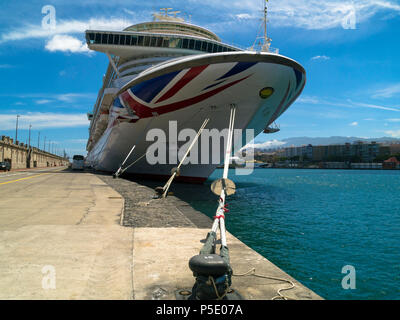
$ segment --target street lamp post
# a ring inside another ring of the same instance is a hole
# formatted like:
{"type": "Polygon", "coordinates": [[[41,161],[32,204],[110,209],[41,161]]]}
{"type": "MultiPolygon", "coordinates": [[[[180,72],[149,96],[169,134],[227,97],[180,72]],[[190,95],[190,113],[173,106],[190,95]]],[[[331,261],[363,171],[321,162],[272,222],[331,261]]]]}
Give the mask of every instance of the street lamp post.
{"type": "Polygon", "coordinates": [[[21,115],[17,115],[16,118],[16,129],[15,142],[15,144],[18,139],[18,120],[20,116],[21,115]]]}
{"type": "Polygon", "coordinates": [[[30,123],[29,128],[29,139],[28,142],[29,140],[28,144],[30,150],[31,146],[31,144],[30,146],[31,140],[31,129],[32,125],[30,123]]]}

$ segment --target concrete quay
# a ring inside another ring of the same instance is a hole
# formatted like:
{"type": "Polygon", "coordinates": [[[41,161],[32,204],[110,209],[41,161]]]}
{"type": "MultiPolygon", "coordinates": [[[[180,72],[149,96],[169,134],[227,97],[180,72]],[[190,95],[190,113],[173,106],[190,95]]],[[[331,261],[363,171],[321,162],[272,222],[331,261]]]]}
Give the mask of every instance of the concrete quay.
{"type": "MultiPolygon", "coordinates": [[[[199,252],[205,237],[211,226],[211,220],[174,195],[164,199],[152,199],[153,191],[150,185],[88,172],[74,172],[64,168],[50,168],[43,170],[0,174],[0,284],[0,299],[175,299],[176,290],[191,288],[195,282],[187,261],[199,252]]],[[[243,274],[255,267],[255,274],[271,277],[261,278],[252,275],[236,276],[232,277],[233,287],[247,300],[267,300],[276,296],[279,289],[290,287],[290,283],[270,278],[279,278],[292,281],[296,287],[281,293],[291,299],[322,299],[229,233],[228,242],[234,274],[243,274]]]]}

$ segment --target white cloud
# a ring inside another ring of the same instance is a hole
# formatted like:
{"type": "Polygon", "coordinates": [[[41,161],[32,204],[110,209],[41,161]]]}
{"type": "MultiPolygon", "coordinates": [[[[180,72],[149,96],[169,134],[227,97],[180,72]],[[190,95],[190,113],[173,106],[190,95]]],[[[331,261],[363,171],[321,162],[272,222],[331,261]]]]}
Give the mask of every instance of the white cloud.
{"type": "Polygon", "coordinates": [[[375,94],[371,97],[376,98],[389,98],[400,93],[400,83],[396,83],[383,89],[377,90],[375,94]]]}
{"type": "Polygon", "coordinates": [[[358,126],[358,122],[356,121],[353,122],[348,125],[353,126],[358,126]]]}
{"type": "Polygon", "coordinates": [[[96,98],[98,94],[92,93],[65,93],[61,94],[47,93],[34,93],[12,94],[7,94],[1,93],[0,97],[12,97],[20,99],[38,99],[37,101],[44,103],[45,101],[49,101],[52,99],[63,102],[68,103],[79,101],[83,99],[88,100],[92,100],[96,98]]]}
{"type": "Polygon", "coordinates": [[[46,99],[43,99],[35,101],[36,104],[46,104],[51,102],[51,100],[46,99]]]}
{"type": "Polygon", "coordinates": [[[400,130],[387,130],[389,131],[385,131],[385,133],[395,138],[400,138],[400,130]]]}
{"type": "Polygon", "coordinates": [[[58,51],[64,52],[79,53],[89,53],[90,51],[86,43],[84,43],[78,39],[74,37],[67,35],[55,35],[47,42],[45,48],[49,51],[53,52],[58,51]]]}
{"type": "MultiPolygon", "coordinates": [[[[75,127],[88,126],[87,116],[85,113],[81,114],[69,114],[47,113],[35,112],[33,113],[29,112],[25,114],[20,114],[19,123],[19,129],[28,129],[30,124],[36,129],[49,128],[66,128],[75,127]]],[[[10,130],[15,129],[16,118],[16,114],[0,114],[0,127],[4,130],[10,130]]]]}
{"type": "Polygon", "coordinates": [[[89,139],[71,139],[67,140],[67,142],[79,144],[85,143],[86,144],[88,140],[89,139]]]}
{"type": "Polygon", "coordinates": [[[84,93],[64,93],[66,94],[62,94],[54,95],[54,98],[61,101],[66,102],[73,102],[79,99],[92,99],[96,98],[97,95],[96,94],[84,93]]]}
{"type": "Polygon", "coordinates": [[[400,109],[395,107],[389,107],[380,105],[363,103],[361,102],[355,102],[349,99],[348,99],[344,102],[336,101],[332,101],[317,97],[313,96],[300,96],[296,101],[296,103],[309,104],[315,104],[335,106],[339,107],[354,108],[358,107],[365,108],[369,108],[383,110],[398,112],[400,112],[400,109]]]}
{"type": "Polygon", "coordinates": [[[320,99],[317,97],[304,95],[301,95],[296,101],[299,103],[313,104],[317,104],[321,103],[320,99]]]}
{"type": "Polygon", "coordinates": [[[122,30],[133,23],[121,18],[117,19],[112,19],[102,18],[98,19],[92,18],[87,21],[71,20],[57,20],[56,27],[52,29],[48,28],[44,28],[40,25],[25,25],[17,29],[2,34],[0,38],[0,43],[8,41],[20,40],[34,38],[46,38],[57,35],[64,34],[83,34],[85,30],[91,29],[100,30],[122,30]]]}
{"type": "Polygon", "coordinates": [[[328,60],[331,58],[329,57],[324,55],[320,56],[322,55],[318,55],[313,57],[312,56],[311,60],[328,60]]]}
{"type": "Polygon", "coordinates": [[[400,122],[400,119],[398,118],[392,118],[390,119],[386,119],[386,121],[393,122],[400,122]]]}
{"type": "MultiPolygon", "coordinates": [[[[268,12],[271,23],[276,27],[285,26],[309,29],[327,29],[341,27],[346,16],[351,12],[355,12],[357,24],[367,20],[379,13],[392,13],[393,18],[400,14],[400,5],[391,0],[304,0],[300,1],[286,0],[268,2],[268,12]]],[[[149,12],[145,10],[139,13],[123,8],[120,12],[121,17],[97,17],[84,20],[67,20],[57,19],[57,23],[54,29],[42,28],[41,24],[24,24],[16,28],[3,32],[0,36],[0,43],[10,41],[37,38],[47,38],[61,34],[82,34],[86,29],[109,30],[121,30],[133,24],[149,19],[149,12]],[[129,19],[124,18],[122,14],[129,14],[129,19]]],[[[212,0],[203,0],[200,8],[197,0],[188,0],[188,7],[195,7],[199,15],[209,15],[209,12],[219,12],[217,23],[226,27],[227,23],[235,24],[239,20],[245,20],[252,19],[257,22],[262,15],[261,1],[249,0],[218,1],[212,0]]]]}
{"type": "MultiPolygon", "coordinates": [[[[281,26],[296,27],[313,30],[320,29],[328,29],[341,27],[347,17],[351,14],[355,13],[355,23],[357,24],[368,20],[380,12],[390,12],[396,15],[400,13],[400,5],[394,1],[386,0],[310,0],[304,1],[281,0],[268,2],[268,15],[271,22],[274,26],[281,26]]],[[[252,0],[237,0],[216,2],[215,0],[204,0],[201,2],[210,7],[219,7],[221,11],[231,12],[235,10],[241,12],[233,16],[239,19],[246,14],[254,19],[260,19],[261,15],[261,2],[252,0]]]]}
{"type": "Polygon", "coordinates": [[[349,100],[349,102],[355,106],[363,107],[365,108],[369,108],[385,110],[391,111],[400,112],[400,109],[398,109],[390,107],[383,106],[372,104],[361,103],[357,102],[353,102],[349,100]]]}
{"type": "Polygon", "coordinates": [[[253,18],[253,16],[247,13],[240,13],[242,14],[238,14],[234,15],[237,17],[235,18],[242,19],[249,19],[253,18]]]}
{"type": "Polygon", "coordinates": [[[260,143],[250,143],[244,146],[241,150],[244,149],[252,148],[255,149],[265,149],[277,147],[284,145],[286,142],[273,139],[275,140],[264,141],[266,142],[260,143]]]}

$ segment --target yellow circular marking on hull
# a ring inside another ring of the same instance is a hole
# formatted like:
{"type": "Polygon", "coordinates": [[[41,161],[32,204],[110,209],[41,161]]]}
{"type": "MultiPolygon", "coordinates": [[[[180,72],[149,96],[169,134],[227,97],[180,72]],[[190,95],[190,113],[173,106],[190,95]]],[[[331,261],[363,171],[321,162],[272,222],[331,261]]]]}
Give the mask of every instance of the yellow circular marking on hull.
{"type": "Polygon", "coordinates": [[[263,99],[269,98],[274,92],[274,89],[271,87],[266,87],[262,89],[261,89],[259,93],[260,97],[263,99]]]}

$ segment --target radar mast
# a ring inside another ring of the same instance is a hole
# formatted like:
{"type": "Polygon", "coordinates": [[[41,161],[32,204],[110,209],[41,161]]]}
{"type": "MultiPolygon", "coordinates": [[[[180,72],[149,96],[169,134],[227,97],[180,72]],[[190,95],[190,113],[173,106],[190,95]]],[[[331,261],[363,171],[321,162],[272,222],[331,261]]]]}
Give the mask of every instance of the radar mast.
{"type": "MultiPolygon", "coordinates": [[[[257,51],[266,52],[271,52],[271,43],[272,39],[267,35],[267,24],[268,20],[267,16],[268,12],[267,5],[268,0],[263,0],[264,5],[262,22],[261,25],[263,28],[263,34],[261,37],[259,32],[251,48],[252,51],[257,50],[257,51]]],[[[276,49],[272,51],[276,52],[274,53],[278,53],[278,49],[276,49]]]]}
{"type": "Polygon", "coordinates": [[[153,13],[153,21],[169,21],[184,22],[184,19],[179,17],[177,17],[177,14],[181,12],[179,11],[169,11],[173,9],[171,8],[162,8],[160,9],[161,13],[153,13]],[[169,15],[172,14],[173,14],[173,16],[169,15]]]}

